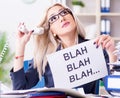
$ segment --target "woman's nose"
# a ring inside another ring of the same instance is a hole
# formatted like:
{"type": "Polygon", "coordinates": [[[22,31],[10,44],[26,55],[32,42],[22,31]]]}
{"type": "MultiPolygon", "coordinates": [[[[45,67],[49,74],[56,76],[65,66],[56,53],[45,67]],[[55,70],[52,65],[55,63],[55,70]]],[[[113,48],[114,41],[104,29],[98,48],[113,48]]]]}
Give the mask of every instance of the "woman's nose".
{"type": "Polygon", "coordinates": [[[61,22],[65,20],[64,16],[61,16],[60,14],[59,19],[61,22]]]}

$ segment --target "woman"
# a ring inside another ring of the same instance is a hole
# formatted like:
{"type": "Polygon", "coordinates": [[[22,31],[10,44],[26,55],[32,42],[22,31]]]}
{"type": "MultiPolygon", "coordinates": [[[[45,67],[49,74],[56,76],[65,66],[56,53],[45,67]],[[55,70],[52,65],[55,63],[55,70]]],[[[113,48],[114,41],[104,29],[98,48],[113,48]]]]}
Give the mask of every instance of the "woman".
{"type": "MultiPolygon", "coordinates": [[[[46,12],[46,15],[43,20],[39,26],[44,28],[44,34],[40,35],[34,35],[34,43],[35,47],[33,61],[29,70],[25,73],[24,74],[23,67],[24,53],[25,47],[31,36],[32,32],[31,30],[29,33],[25,34],[19,31],[17,34],[16,49],[15,55],[16,57],[14,62],[14,66],[12,70],[11,71],[11,75],[14,89],[28,89],[36,85],[36,84],[39,80],[39,78],[43,75],[45,79],[45,86],[48,87],[54,87],[54,84],[52,74],[49,65],[47,61],[46,55],[72,46],[82,42],[87,41],[85,38],[85,34],[84,30],[79,21],[77,17],[75,17],[69,8],[65,7],[60,4],[55,4],[49,8],[46,12]]],[[[109,56],[109,59],[106,53],[105,54],[106,62],[108,62],[110,60],[112,62],[116,60],[116,57],[111,53],[115,50],[114,43],[113,39],[110,36],[106,35],[100,35],[100,36],[96,38],[95,43],[97,46],[98,48],[101,43],[104,50],[105,49],[107,52],[109,56]]],[[[94,93],[95,89],[95,85],[96,81],[89,83],[82,86],[84,89],[85,93],[94,93]]]]}

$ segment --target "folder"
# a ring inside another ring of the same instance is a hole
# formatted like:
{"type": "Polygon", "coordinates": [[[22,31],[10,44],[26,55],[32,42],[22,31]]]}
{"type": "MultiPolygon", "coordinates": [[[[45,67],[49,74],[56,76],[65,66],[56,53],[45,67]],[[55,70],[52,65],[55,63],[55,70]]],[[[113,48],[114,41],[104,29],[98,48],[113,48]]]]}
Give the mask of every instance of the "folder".
{"type": "Polygon", "coordinates": [[[101,0],[101,12],[110,12],[110,0],[101,0]]]}
{"type": "Polygon", "coordinates": [[[105,21],[106,23],[105,19],[102,19],[101,22],[101,34],[106,34],[106,26],[104,25],[106,25],[105,21]]]}
{"type": "Polygon", "coordinates": [[[120,81],[120,75],[109,75],[105,77],[105,87],[107,91],[117,91],[118,92],[119,91],[120,93],[120,83],[119,85],[120,81]]]}
{"type": "Polygon", "coordinates": [[[105,28],[106,26],[106,34],[110,35],[110,20],[108,19],[104,20],[106,21],[105,26],[106,24],[105,28]]]}
{"type": "Polygon", "coordinates": [[[105,34],[110,35],[110,25],[111,27],[110,20],[108,19],[102,19],[101,22],[101,34],[105,34]]]}

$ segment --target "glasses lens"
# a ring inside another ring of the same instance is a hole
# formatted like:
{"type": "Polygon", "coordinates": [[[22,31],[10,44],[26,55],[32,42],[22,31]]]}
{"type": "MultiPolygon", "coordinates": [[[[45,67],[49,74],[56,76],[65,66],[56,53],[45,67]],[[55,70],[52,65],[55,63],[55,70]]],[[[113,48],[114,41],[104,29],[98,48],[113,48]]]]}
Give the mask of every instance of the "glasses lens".
{"type": "Polygon", "coordinates": [[[66,9],[65,9],[59,13],[61,16],[65,16],[65,15],[69,14],[68,10],[66,9]]]}
{"type": "Polygon", "coordinates": [[[50,23],[53,23],[59,18],[58,15],[53,15],[55,16],[52,16],[49,20],[50,23]]]}

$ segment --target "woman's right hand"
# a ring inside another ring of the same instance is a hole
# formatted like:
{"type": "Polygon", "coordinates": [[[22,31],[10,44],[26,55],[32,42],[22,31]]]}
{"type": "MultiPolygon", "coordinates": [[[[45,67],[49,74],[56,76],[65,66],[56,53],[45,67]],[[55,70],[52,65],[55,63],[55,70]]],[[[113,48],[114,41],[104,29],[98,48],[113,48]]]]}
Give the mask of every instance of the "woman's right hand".
{"type": "MultiPolygon", "coordinates": [[[[19,30],[18,31],[16,37],[17,37],[16,40],[17,44],[22,45],[23,45],[23,46],[27,44],[27,43],[30,39],[32,32],[33,31],[29,31],[26,33],[19,30]]],[[[20,26],[24,26],[25,28],[25,24],[24,23],[20,23],[18,27],[19,29],[20,26]]]]}
{"type": "MultiPolygon", "coordinates": [[[[32,32],[33,31],[28,31],[28,33],[22,32],[18,30],[17,34],[16,35],[16,47],[15,54],[14,67],[13,68],[14,72],[15,72],[21,69],[22,68],[23,68],[24,54],[25,50],[25,46],[28,42],[30,39],[32,32]]],[[[18,27],[22,25],[24,25],[24,23],[21,24],[21,22],[18,27]]]]}

